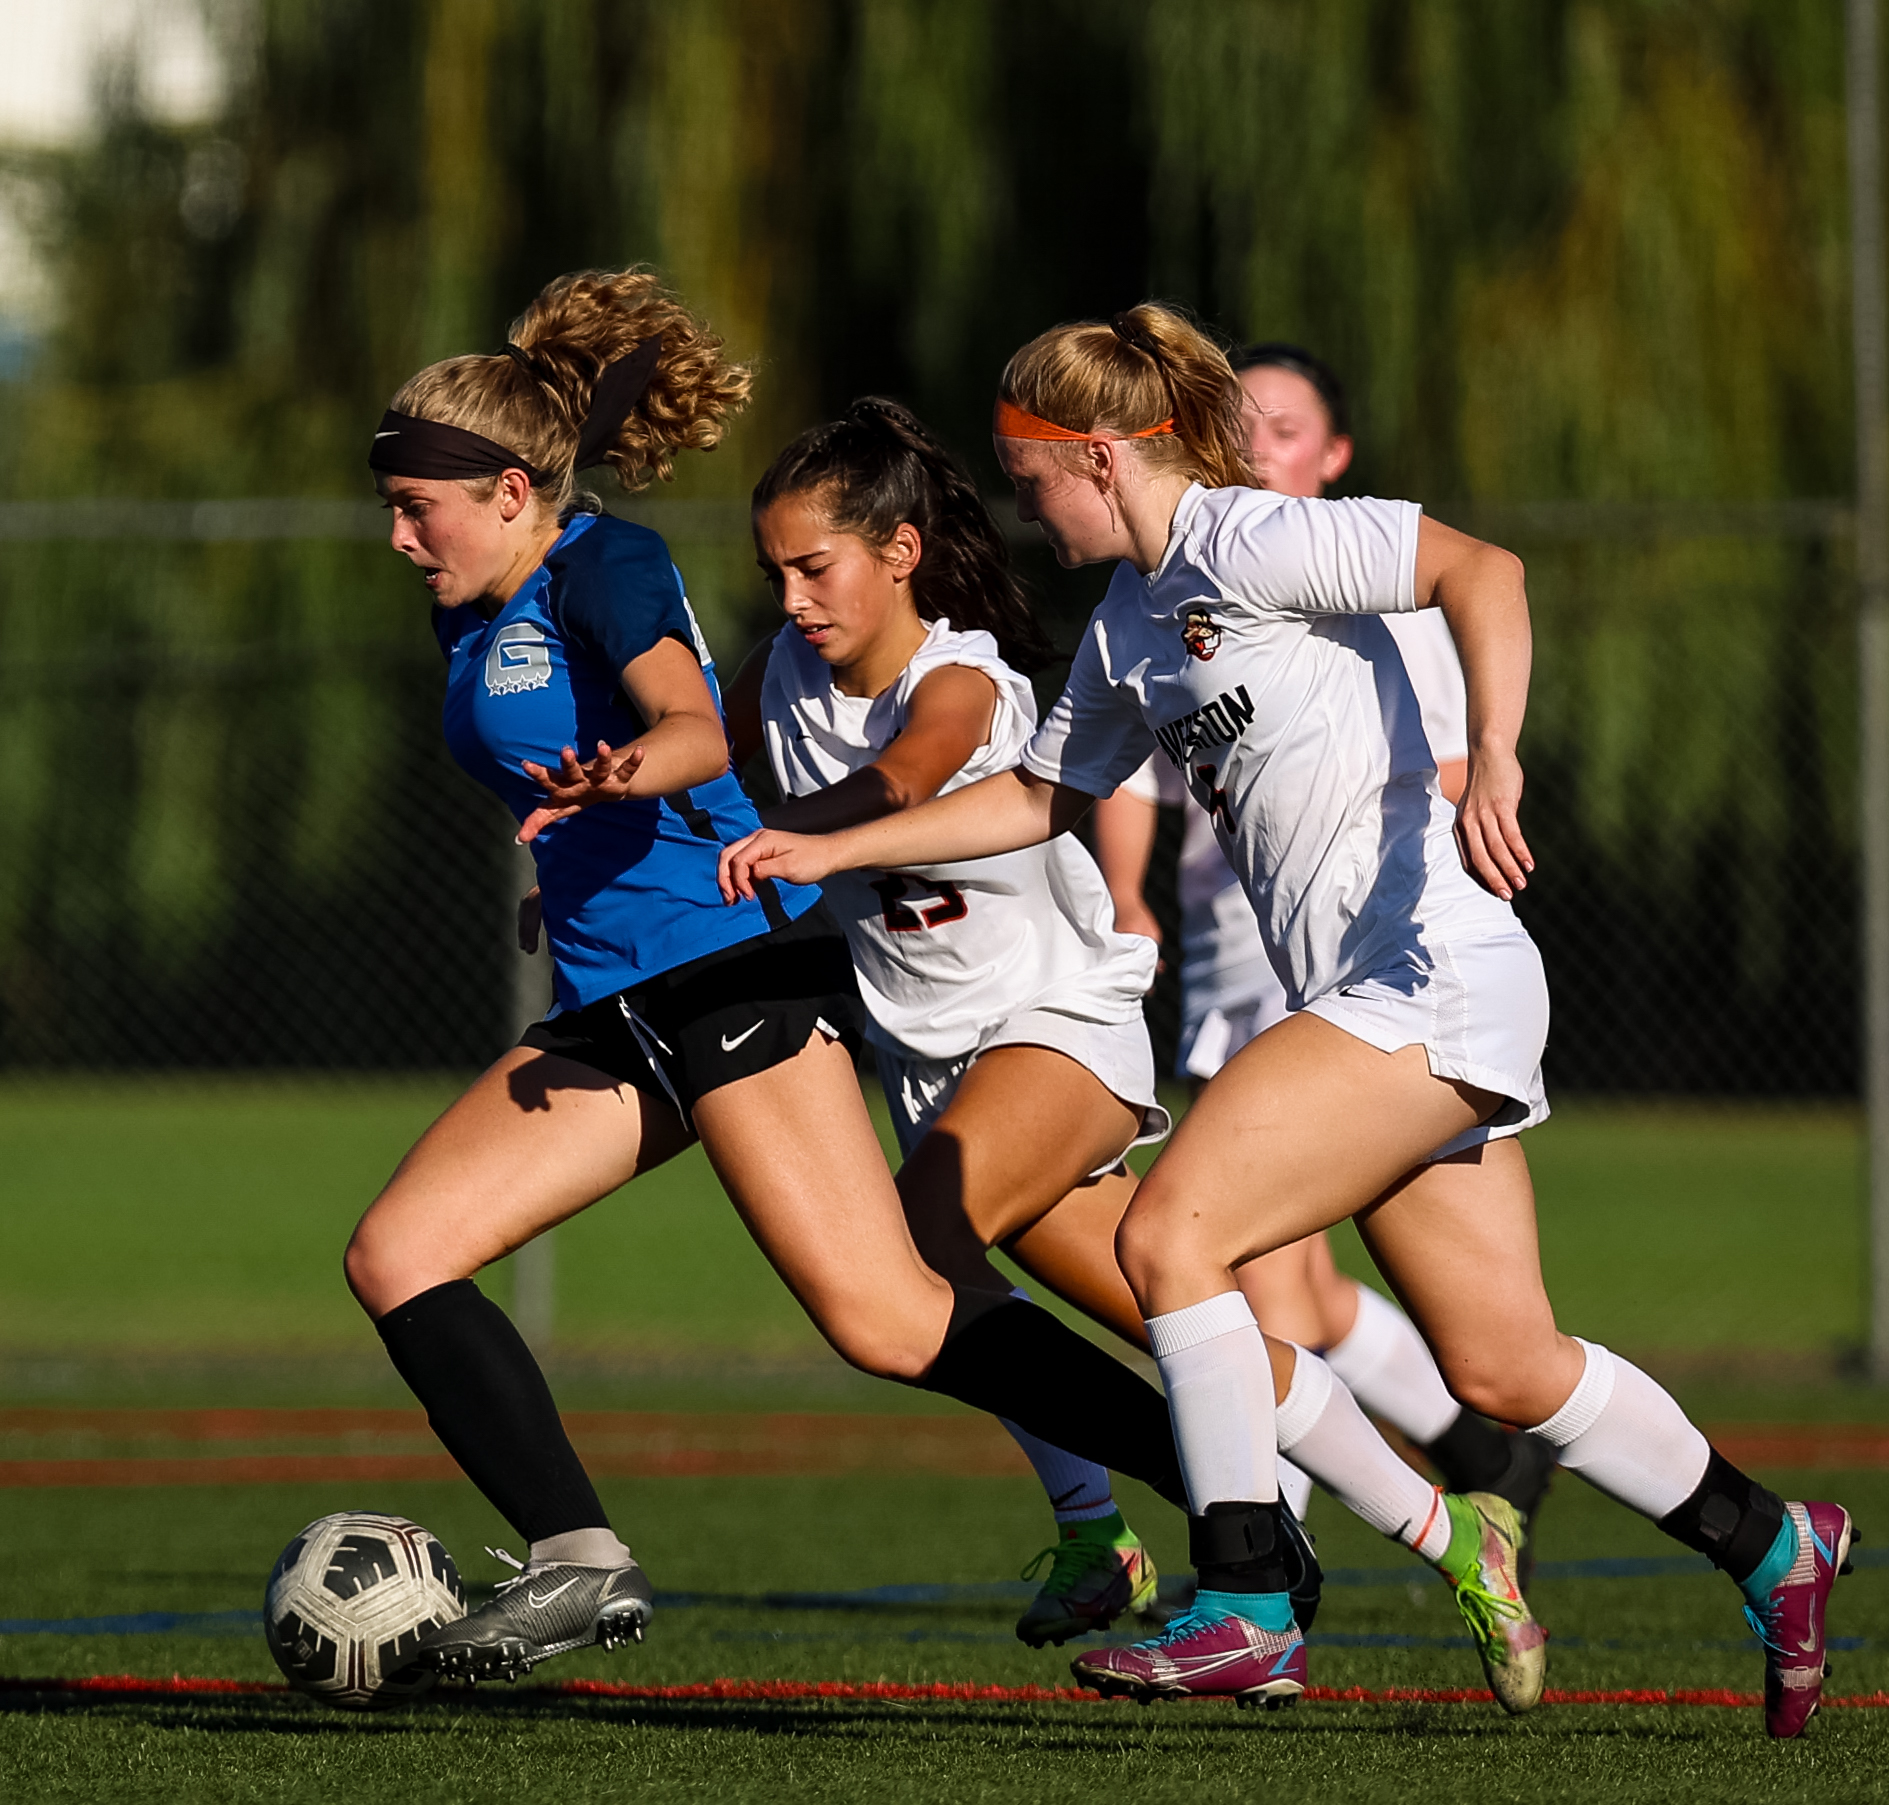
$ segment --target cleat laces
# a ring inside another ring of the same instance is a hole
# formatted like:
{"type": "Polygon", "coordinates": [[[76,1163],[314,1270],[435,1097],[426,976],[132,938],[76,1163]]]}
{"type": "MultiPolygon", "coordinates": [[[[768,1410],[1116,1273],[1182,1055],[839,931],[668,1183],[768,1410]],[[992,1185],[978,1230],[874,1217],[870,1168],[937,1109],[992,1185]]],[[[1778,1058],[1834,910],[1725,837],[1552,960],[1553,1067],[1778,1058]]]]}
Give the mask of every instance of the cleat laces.
{"type": "Polygon", "coordinates": [[[1489,1649],[1496,1660],[1507,1661],[1507,1650],[1503,1635],[1503,1625],[1522,1619],[1525,1607],[1518,1602],[1501,1596],[1489,1588],[1478,1572],[1473,1572],[1455,1584],[1455,1599],[1459,1613],[1474,1637],[1489,1649]]]}
{"type": "Polygon", "coordinates": [[[1098,1544],[1072,1537],[1045,1548],[1030,1560],[1019,1576],[1026,1582],[1035,1580],[1046,1559],[1050,1561],[1050,1570],[1042,1589],[1054,1596],[1067,1596],[1087,1571],[1098,1550],[1098,1544]]]}
{"type": "Polygon", "coordinates": [[[1781,1612],[1767,1603],[1764,1608],[1746,1604],[1743,1609],[1743,1614],[1752,1632],[1765,1647],[1781,1655],[1789,1655],[1795,1652],[1778,1638],[1778,1628],[1781,1612]]]}
{"type": "Polygon", "coordinates": [[[1197,1636],[1212,1630],[1227,1614],[1211,1607],[1205,1608],[1195,1605],[1171,1620],[1156,1636],[1141,1645],[1146,1648],[1171,1649],[1197,1636]]]}
{"type": "Polygon", "coordinates": [[[528,1576],[528,1566],[505,1550],[487,1546],[485,1553],[515,1569],[513,1576],[498,1582],[494,1589],[495,1599],[508,1593],[525,1582],[528,1576]]]}

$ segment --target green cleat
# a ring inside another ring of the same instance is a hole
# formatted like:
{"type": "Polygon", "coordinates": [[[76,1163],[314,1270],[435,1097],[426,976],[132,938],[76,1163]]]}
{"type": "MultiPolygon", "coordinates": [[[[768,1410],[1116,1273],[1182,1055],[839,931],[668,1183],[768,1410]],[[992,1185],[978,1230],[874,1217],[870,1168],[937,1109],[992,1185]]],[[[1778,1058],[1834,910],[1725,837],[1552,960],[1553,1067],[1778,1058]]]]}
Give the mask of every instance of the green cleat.
{"type": "Polygon", "coordinates": [[[1154,1564],[1118,1510],[1107,1517],[1063,1525],[1060,1542],[1038,1554],[1021,1573],[1024,1579],[1033,1579],[1046,1559],[1051,1562],[1050,1573],[1016,1625],[1017,1638],[1036,1648],[1108,1628],[1124,1611],[1146,1616],[1154,1607],[1158,1576],[1154,1564]]]}
{"type": "Polygon", "coordinates": [[[1475,1646],[1496,1701],[1510,1714],[1526,1713],[1539,1703],[1547,1674],[1546,1632],[1534,1619],[1519,1585],[1518,1565],[1525,1540],[1520,1514],[1512,1503],[1487,1491],[1443,1496],[1453,1526],[1450,1546],[1435,1566],[1453,1590],[1457,1608],[1475,1646]]]}

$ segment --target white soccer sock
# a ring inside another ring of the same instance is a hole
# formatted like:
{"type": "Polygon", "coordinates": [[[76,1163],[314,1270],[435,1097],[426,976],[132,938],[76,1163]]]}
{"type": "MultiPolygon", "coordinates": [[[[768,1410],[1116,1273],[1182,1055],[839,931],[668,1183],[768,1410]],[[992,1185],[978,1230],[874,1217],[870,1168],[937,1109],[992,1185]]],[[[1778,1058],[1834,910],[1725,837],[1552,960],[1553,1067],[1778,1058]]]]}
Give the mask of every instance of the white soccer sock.
{"type": "Polygon", "coordinates": [[[1327,1362],[1298,1347],[1291,1384],[1277,1411],[1277,1444],[1366,1523],[1434,1561],[1449,1547],[1450,1523],[1437,1489],[1399,1458],[1370,1423],[1347,1388],[1336,1380],[1327,1362]]]}
{"type": "Polygon", "coordinates": [[[1045,1442],[1008,1419],[998,1419],[1025,1454],[1044,1488],[1058,1524],[1101,1519],[1114,1513],[1117,1507],[1112,1497],[1110,1476],[1105,1468],[1045,1442]]]}
{"type": "Polygon", "coordinates": [[[1604,1347],[1576,1338],[1586,1357],[1582,1377],[1559,1411],[1531,1431],[1561,1450],[1561,1464],[1576,1471],[1602,1492],[1657,1522],[1693,1495],[1710,1460],[1710,1446],[1675,1401],[1645,1373],[1604,1347]]]}
{"type": "Polygon", "coordinates": [[[1273,1381],[1265,1343],[1243,1293],[1235,1289],[1180,1310],[1149,1318],[1146,1325],[1167,1397],[1191,1513],[1202,1516],[1211,1502],[1274,1502],[1277,1497],[1273,1381]]]}
{"type": "Polygon", "coordinates": [[[527,1569],[560,1564],[605,1568],[615,1568],[629,1565],[632,1559],[630,1551],[610,1529],[599,1527],[567,1532],[529,1544],[527,1569]]]}
{"type": "Polygon", "coordinates": [[[1393,1425],[1413,1442],[1423,1446],[1438,1439],[1460,1415],[1462,1406],[1449,1393],[1429,1349],[1407,1315],[1370,1287],[1359,1284],[1357,1316],[1352,1329],[1322,1356],[1362,1406],[1393,1425]]]}
{"type": "Polygon", "coordinates": [[[1308,1509],[1313,1483],[1311,1475],[1290,1461],[1281,1457],[1276,1464],[1277,1483],[1280,1497],[1291,1509],[1294,1515],[1303,1524],[1308,1509]]]}
{"type": "MultiPolygon", "coordinates": [[[[1042,1484],[1058,1524],[1095,1520],[1111,1515],[1117,1510],[1107,1469],[1040,1439],[1009,1419],[998,1419],[1025,1455],[1042,1484]]],[[[1034,1302],[1022,1286],[1012,1286],[1011,1295],[1025,1303],[1034,1302]]]]}

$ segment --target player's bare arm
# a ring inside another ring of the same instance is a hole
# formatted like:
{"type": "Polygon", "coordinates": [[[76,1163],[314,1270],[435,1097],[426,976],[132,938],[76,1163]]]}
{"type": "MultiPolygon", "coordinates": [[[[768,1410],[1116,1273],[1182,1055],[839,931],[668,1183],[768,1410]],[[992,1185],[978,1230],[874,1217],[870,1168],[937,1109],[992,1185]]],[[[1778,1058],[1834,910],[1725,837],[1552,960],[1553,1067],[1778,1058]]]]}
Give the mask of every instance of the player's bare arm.
{"type": "Polygon", "coordinates": [[[1141,934],[1159,943],[1163,937],[1161,926],[1144,893],[1158,825],[1158,805],[1134,794],[1125,786],[1097,801],[1093,822],[1095,859],[1108,887],[1114,907],[1115,928],[1119,932],[1141,934]]]}
{"type": "Polygon", "coordinates": [[[913,689],[905,728],[872,763],[826,789],[788,800],[761,811],[764,825],[797,833],[827,833],[915,808],[935,797],[944,784],[987,742],[997,699],[996,685],[984,673],[966,666],[945,666],[926,675],[913,689]]]}
{"type": "Polygon", "coordinates": [[[798,883],[816,883],[833,872],[870,866],[889,869],[986,857],[1037,844],[1073,827],[1095,800],[1089,794],[1016,769],[983,780],[895,815],[890,815],[830,834],[802,835],[766,828],[724,849],[719,874],[724,900],[752,899],[754,883],[767,877],[798,883]]]}
{"type": "Polygon", "coordinates": [[[729,749],[715,705],[695,653],[674,639],[666,639],[624,667],[622,686],[648,726],[644,733],[620,749],[598,741],[596,757],[584,764],[573,748],[565,747],[558,771],[527,761],[522,768],[547,791],[547,805],[531,813],[518,831],[518,843],[529,844],[544,827],[599,802],[672,794],[716,779],[729,768],[729,749]]]}
{"type": "Polygon", "coordinates": [[[1419,607],[1441,607],[1463,666],[1468,706],[1468,775],[1458,809],[1456,836],[1465,869],[1504,901],[1525,886],[1534,863],[1518,823],[1523,776],[1516,749],[1526,705],[1532,657],[1532,639],[1521,560],[1504,550],[1425,517],[1420,524],[1414,588],[1419,607]]]}

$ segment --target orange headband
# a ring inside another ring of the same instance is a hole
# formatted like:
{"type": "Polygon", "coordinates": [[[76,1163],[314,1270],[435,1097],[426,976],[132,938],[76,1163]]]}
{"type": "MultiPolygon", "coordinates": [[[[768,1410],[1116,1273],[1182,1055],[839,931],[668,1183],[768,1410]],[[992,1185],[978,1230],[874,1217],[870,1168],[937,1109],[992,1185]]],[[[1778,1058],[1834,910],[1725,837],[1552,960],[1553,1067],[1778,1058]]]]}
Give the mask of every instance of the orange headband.
{"type": "Polygon", "coordinates": [[[1067,441],[1087,440],[1093,438],[1138,439],[1174,433],[1176,429],[1172,416],[1148,428],[1129,433],[1089,432],[1074,431],[1042,419],[999,397],[995,405],[994,431],[997,436],[1032,440],[1067,441]]]}

